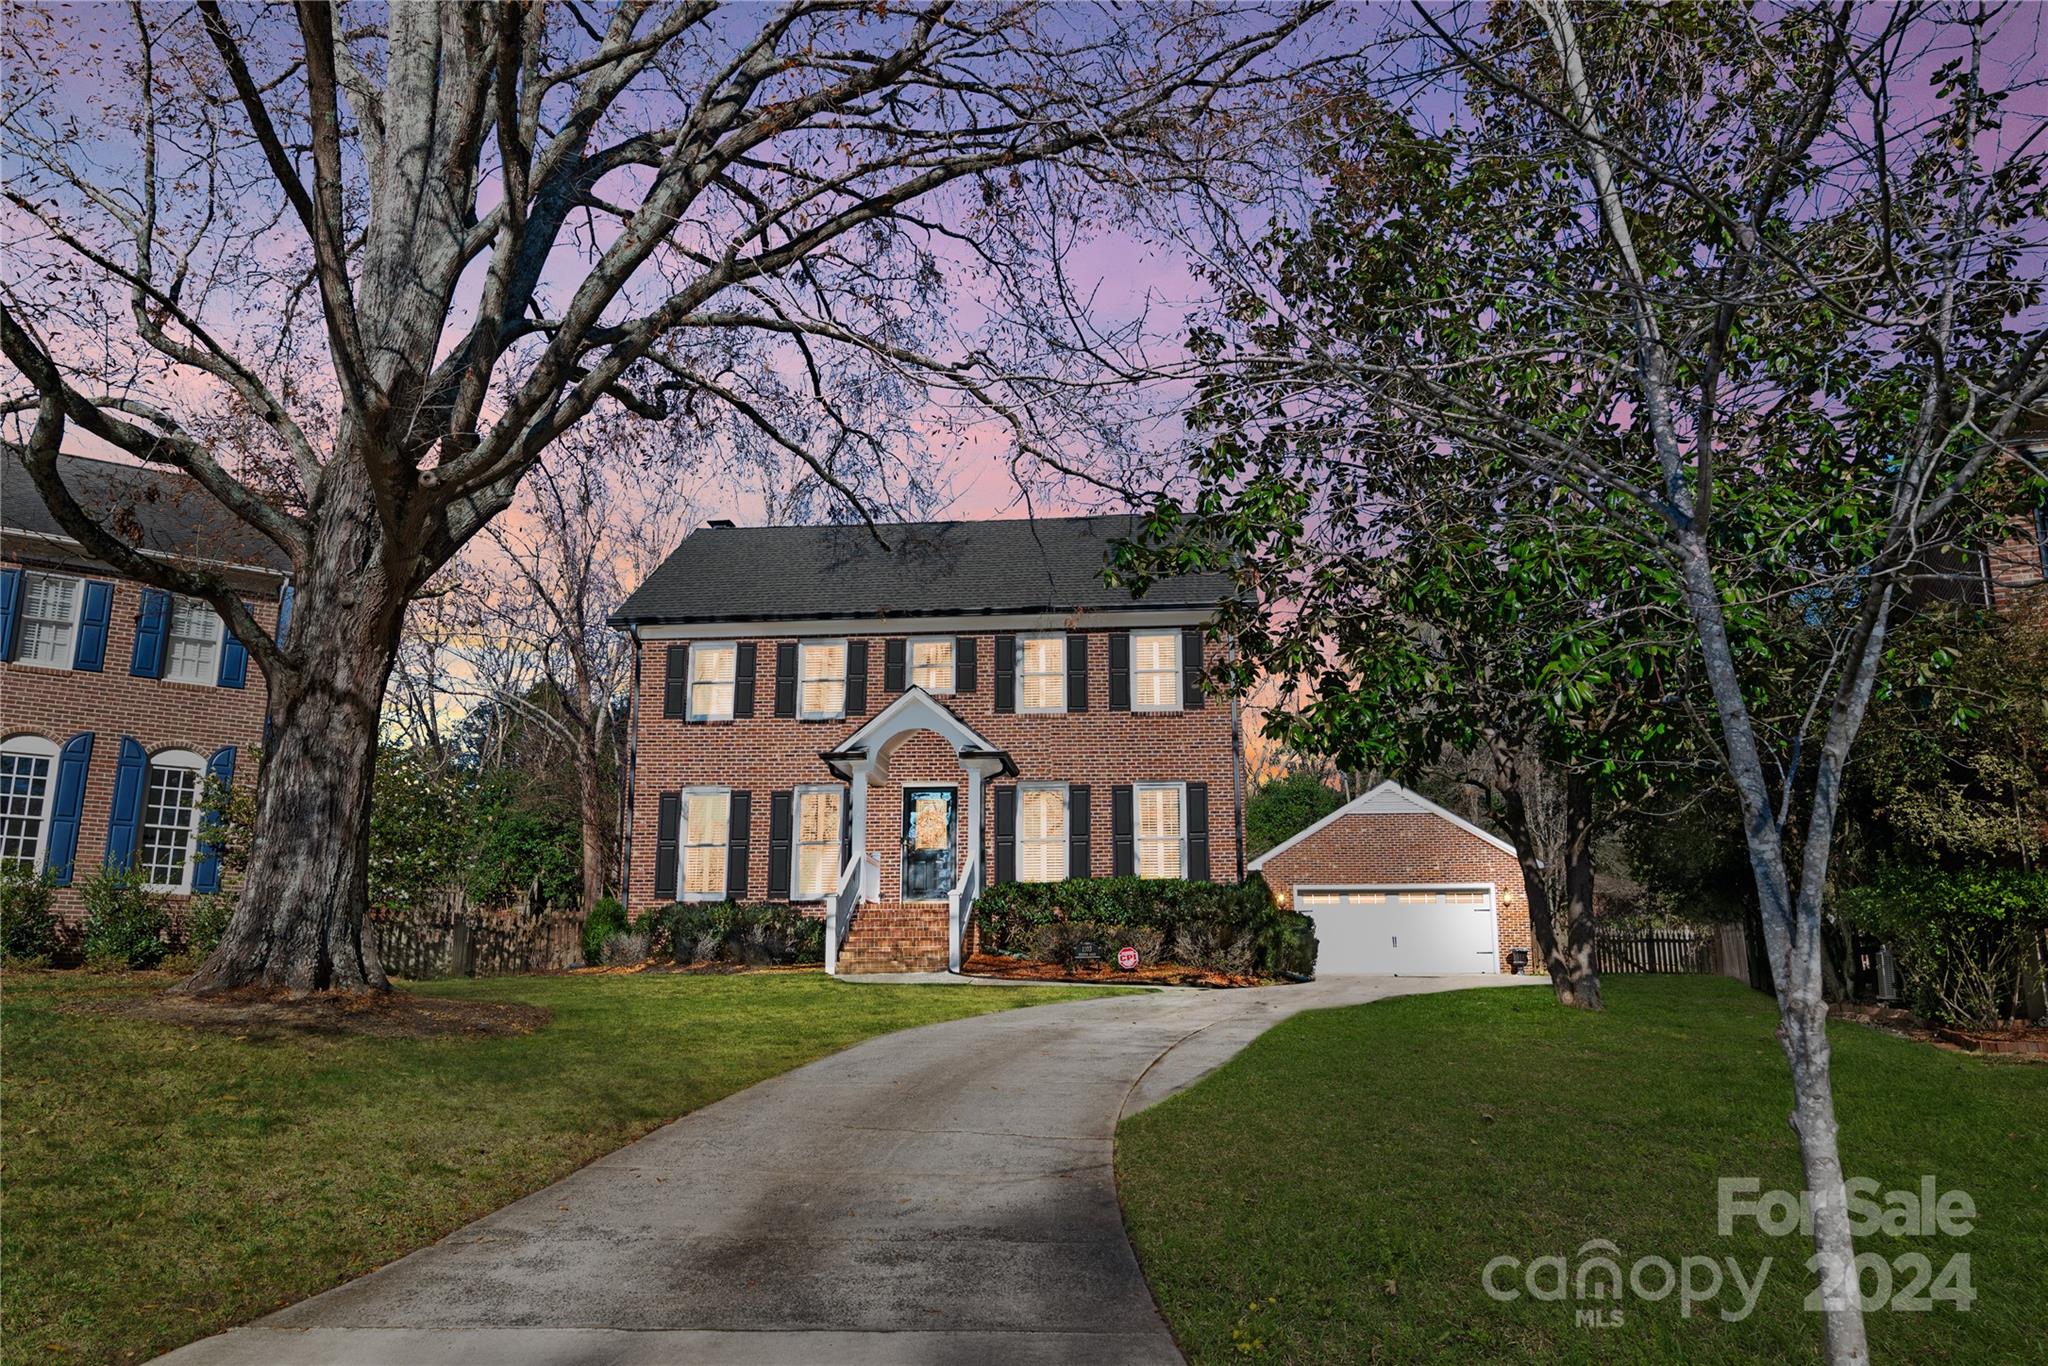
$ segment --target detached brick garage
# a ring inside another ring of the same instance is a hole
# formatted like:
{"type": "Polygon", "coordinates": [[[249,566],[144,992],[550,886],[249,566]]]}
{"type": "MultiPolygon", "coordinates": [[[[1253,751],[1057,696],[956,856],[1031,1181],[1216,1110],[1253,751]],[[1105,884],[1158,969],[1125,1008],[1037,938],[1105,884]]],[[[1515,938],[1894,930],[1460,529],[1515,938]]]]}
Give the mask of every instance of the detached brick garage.
{"type": "Polygon", "coordinates": [[[1249,871],[1262,873],[1278,900],[1314,917],[1319,941],[1318,974],[1360,973],[1414,975],[1511,972],[1511,950],[1529,950],[1531,971],[1542,971],[1534,953],[1520,867],[1513,846],[1397,784],[1387,781],[1248,863],[1249,871]]]}

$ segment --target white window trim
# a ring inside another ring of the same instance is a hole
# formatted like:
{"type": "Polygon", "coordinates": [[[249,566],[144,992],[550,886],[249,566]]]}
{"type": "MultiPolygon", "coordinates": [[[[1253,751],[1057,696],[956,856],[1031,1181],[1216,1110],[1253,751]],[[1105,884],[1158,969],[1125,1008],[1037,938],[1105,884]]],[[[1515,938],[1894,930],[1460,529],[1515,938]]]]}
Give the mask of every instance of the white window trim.
{"type": "Polygon", "coordinates": [[[1015,694],[1015,710],[1017,714],[1065,714],[1068,710],[1067,681],[1067,635],[1060,632],[1037,632],[1015,636],[1015,654],[1013,664],[1013,686],[1015,694]],[[1026,641],[1053,640],[1059,644],[1060,666],[1054,673],[1059,685],[1059,702],[1057,706],[1037,707],[1025,705],[1024,666],[1026,641]]]}
{"type": "Polygon", "coordinates": [[[693,722],[721,722],[734,720],[738,684],[737,663],[737,642],[729,640],[693,642],[689,647],[686,689],[686,718],[693,722]],[[734,667],[734,703],[723,713],[700,713],[696,709],[697,670],[700,652],[727,649],[733,651],[734,667]]]}
{"type": "Polygon", "coordinates": [[[1016,836],[1017,848],[1016,856],[1018,880],[1024,882],[1022,846],[1026,843],[1022,830],[1024,794],[1033,791],[1054,791],[1059,793],[1062,816],[1060,836],[1056,842],[1060,853],[1061,877],[1047,881],[1061,881],[1071,877],[1072,802],[1070,784],[1063,782],[1023,782],[1018,784],[1017,813],[1019,828],[1016,836]]]}
{"type": "Polygon", "coordinates": [[[54,662],[25,658],[19,656],[9,662],[32,668],[67,671],[73,669],[82,628],[82,616],[87,578],[83,576],[54,571],[36,570],[24,570],[21,586],[20,614],[21,618],[16,627],[17,633],[27,627],[28,578],[32,575],[37,577],[70,580],[75,584],[70,621],[71,631],[71,649],[69,657],[54,662]]]}
{"type": "Polygon", "coordinates": [[[1131,710],[1135,713],[1159,714],[1183,711],[1184,668],[1181,656],[1182,638],[1178,631],[1134,630],[1129,633],[1130,687],[1131,710]],[[1142,636],[1148,637],[1163,636],[1172,642],[1173,659],[1172,670],[1173,677],[1169,691],[1170,701],[1165,704],[1139,704],[1138,697],[1137,639],[1142,636]]]}
{"type": "Polygon", "coordinates": [[[45,787],[43,805],[38,825],[35,857],[32,861],[32,874],[39,875],[46,869],[61,754],[59,746],[39,736],[24,734],[9,737],[0,744],[0,752],[26,757],[47,759],[49,765],[45,787]]]}
{"type": "Polygon", "coordinates": [[[924,690],[933,695],[952,695],[957,692],[958,684],[959,647],[957,637],[944,635],[925,635],[905,638],[905,681],[906,689],[911,686],[923,686],[916,683],[916,649],[918,645],[942,644],[946,646],[951,663],[947,685],[943,689],[928,687],[924,690]]]}
{"type": "Polygon", "coordinates": [[[192,814],[186,837],[186,848],[181,881],[177,883],[145,883],[143,890],[160,894],[190,894],[198,856],[198,832],[204,816],[204,801],[208,771],[205,758],[195,752],[178,749],[167,749],[147,757],[142,795],[143,809],[136,830],[136,867],[141,863],[143,838],[149,822],[149,791],[153,775],[159,768],[177,768],[197,775],[192,814]]]}
{"type": "Polygon", "coordinates": [[[1187,786],[1185,782],[1141,782],[1132,784],[1132,857],[1133,875],[1143,879],[1141,849],[1143,842],[1139,830],[1141,795],[1148,790],[1169,790],[1175,792],[1179,809],[1179,852],[1178,871],[1168,876],[1185,880],[1188,875],[1188,845],[1187,786]]]}
{"type": "Polygon", "coordinates": [[[176,634],[176,624],[181,595],[172,594],[164,618],[163,670],[160,682],[181,686],[214,688],[219,685],[220,670],[229,634],[225,621],[211,604],[196,598],[188,599],[196,608],[211,615],[219,629],[213,640],[208,667],[197,677],[183,677],[172,674],[172,656],[176,634]]]}
{"type": "Polygon", "coordinates": [[[683,902],[717,902],[726,900],[731,881],[732,831],[731,789],[726,787],[700,786],[681,790],[676,847],[675,883],[677,900],[683,902]],[[693,847],[688,838],[689,804],[692,797],[722,795],[726,802],[725,875],[717,889],[711,892],[690,892],[685,889],[688,850],[693,847]]]}
{"type": "Polygon", "coordinates": [[[801,720],[833,720],[845,718],[846,692],[850,662],[846,637],[798,641],[797,646],[797,718],[801,720]],[[809,652],[827,650],[834,646],[839,648],[841,669],[839,680],[841,694],[839,708],[831,711],[814,711],[806,709],[804,699],[806,681],[805,660],[809,652]]]}
{"type": "MultiPolygon", "coordinates": [[[[793,789],[789,859],[790,901],[795,902],[823,902],[833,895],[833,886],[814,894],[801,889],[801,854],[805,844],[800,840],[802,804],[805,794],[825,792],[838,793],[840,801],[840,834],[834,836],[833,845],[836,850],[845,846],[844,830],[846,825],[850,792],[846,784],[804,784],[793,789]]],[[[837,872],[844,872],[843,867],[835,860],[834,867],[837,872]]]]}

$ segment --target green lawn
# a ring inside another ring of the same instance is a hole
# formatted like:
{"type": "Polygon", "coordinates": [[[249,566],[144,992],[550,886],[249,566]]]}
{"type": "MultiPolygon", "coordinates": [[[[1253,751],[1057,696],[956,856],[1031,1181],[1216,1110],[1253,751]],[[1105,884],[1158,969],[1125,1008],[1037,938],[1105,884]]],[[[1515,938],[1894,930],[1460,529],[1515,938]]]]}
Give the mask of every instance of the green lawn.
{"type": "MultiPolygon", "coordinates": [[[[1786,1124],[1790,1090],[1770,999],[1727,980],[1623,977],[1608,981],[1610,1009],[1597,1017],[1557,1008],[1543,989],[1488,990],[1401,999],[1290,1018],[1193,1090],[1135,1117],[1119,1128],[1117,1166],[1127,1221],[1154,1292],[1191,1360],[1345,1362],[1516,1360],[1737,1362],[1815,1359],[1819,1318],[1803,1311],[1808,1245],[1800,1234],[1768,1239],[1746,1220],[1732,1238],[1716,1232],[1717,1176],[1757,1176],[1765,1189],[1800,1187],[1795,1141],[1786,1124]],[[1732,1287],[1683,1318],[1678,1299],[1623,1301],[1620,1326],[1577,1326],[1574,1300],[1498,1302],[1482,1291],[1481,1271],[1492,1257],[1562,1256],[1576,1274],[1582,1244],[1600,1237],[1617,1244],[1624,1269],[1645,1256],[1737,1258],[1746,1277],[1773,1258],[1755,1313],[1736,1323],[1718,1318],[1740,1302],[1732,1287]]],[[[1858,1246],[1888,1259],[1919,1250],[1939,1269],[1954,1252],[1968,1252],[1976,1301],[1971,1311],[1877,1312],[1867,1316],[1875,1360],[1901,1362],[2042,1361],[2048,1297],[2048,1066],[1976,1060],[1845,1024],[1833,1029],[1836,1089],[1847,1168],[1892,1188],[1915,1188],[1924,1172],[1973,1196],[1980,1219],[1964,1238],[1866,1238],[1858,1246]]]]}
{"type": "Polygon", "coordinates": [[[0,1105],[5,1107],[0,1166],[0,1333],[7,1361],[131,1361],[168,1349],[356,1276],[563,1175],[664,1122],[770,1076],[875,1035],[923,1023],[1102,993],[1092,989],[848,985],[820,975],[534,977],[436,983],[416,989],[438,995],[526,1001],[551,1008],[553,1022],[530,1037],[429,1042],[325,1037],[243,1038],[56,1008],[97,996],[160,987],[170,979],[8,972],[0,1005],[0,1105]]]}

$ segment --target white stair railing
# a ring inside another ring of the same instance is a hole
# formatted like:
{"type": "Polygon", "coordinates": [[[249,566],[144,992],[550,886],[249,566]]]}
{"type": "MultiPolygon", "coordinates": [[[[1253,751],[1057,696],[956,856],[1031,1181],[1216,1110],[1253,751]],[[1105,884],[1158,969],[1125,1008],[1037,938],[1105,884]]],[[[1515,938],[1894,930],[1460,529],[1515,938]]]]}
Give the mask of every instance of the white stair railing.
{"type": "Polygon", "coordinates": [[[949,971],[957,973],[962,970],[964,950],[973,905],[979,895],[978,852],[967,860],[949,896],[948,931],[948,955],[949,971]]]}

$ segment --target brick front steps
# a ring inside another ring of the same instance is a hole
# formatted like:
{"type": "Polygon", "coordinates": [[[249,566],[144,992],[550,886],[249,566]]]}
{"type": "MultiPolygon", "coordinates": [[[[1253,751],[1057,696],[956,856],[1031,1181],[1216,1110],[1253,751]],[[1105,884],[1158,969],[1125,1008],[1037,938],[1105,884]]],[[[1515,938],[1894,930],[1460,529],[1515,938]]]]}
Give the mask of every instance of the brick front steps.
{"type": "Polygon", "coordinates": [[[861,906],[854,916],[845,942],[839,950],[836,968],[842,974],[945,971],[948,967],[947,908],[945,903],[874,903],[861,906]]]}

